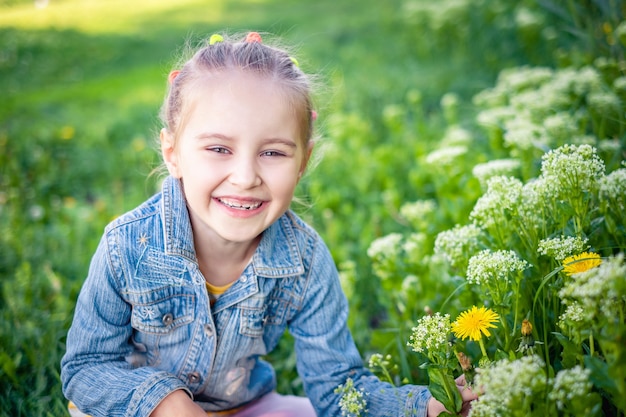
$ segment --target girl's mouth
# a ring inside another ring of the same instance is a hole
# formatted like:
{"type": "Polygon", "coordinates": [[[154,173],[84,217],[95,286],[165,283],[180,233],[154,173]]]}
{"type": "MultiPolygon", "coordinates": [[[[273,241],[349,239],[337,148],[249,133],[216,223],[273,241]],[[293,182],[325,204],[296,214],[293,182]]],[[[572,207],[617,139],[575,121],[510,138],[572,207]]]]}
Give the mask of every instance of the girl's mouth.
{"type": "Polygon", "coordinates": [[[238,210],[253,210],[259,208],[263,203],[262,201],[252,202],[242,202],[234,200],[223,198],[216,198],[220,203],[230,208],[238,210]]]}

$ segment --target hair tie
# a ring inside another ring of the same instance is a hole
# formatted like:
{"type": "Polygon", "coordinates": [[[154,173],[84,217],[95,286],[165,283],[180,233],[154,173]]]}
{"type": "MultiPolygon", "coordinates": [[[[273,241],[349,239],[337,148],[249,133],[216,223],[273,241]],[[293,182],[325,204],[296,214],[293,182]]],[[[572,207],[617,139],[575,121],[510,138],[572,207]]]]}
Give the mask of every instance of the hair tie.
{"type": "Polygon", "coordinates": [[[213,45],[217,43],[223,42],[224,40],[223,36],[222,36],[218,34],[213,34],[209,39],[209,45],[213,45]]]}
{"type": "Polygon", "coordinates": [[[312,121],[316,121],[318,117],[318,113],[314,110],[312,110],[311,113],[311,117],[312,121]]]}
{"type": "Polygon", "coordinates": [[[262,39],[259,33],[257,32],[249,32],[246,37],[245,42],[252,43],[262,43],[262,39]]]}
{"type": "Polygon", "coordinates": [[[170,85],[174,83],[175,78],[179,75],[180,71],[181,70],[174,70],[170,72],[168,76],[168,82],[170,85]]]}

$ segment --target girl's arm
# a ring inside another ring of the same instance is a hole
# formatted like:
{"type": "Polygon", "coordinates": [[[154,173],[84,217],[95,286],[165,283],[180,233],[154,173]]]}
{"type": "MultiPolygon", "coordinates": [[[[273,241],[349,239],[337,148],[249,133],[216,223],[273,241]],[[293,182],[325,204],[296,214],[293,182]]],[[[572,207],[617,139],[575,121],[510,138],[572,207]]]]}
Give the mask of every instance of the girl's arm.
{"type": "Polygon", "coordinates": [[[364,398],[367,402],[367,415],[378,416],[386,415],[393,416],[408,415],[426,417],[428,404],[432,394],[423,386],[406,385],[399,388],[381,381],[373,375],[364,367],[362,358],[355,345],[347,325],[348,308],[347,301],[342,291],[337,271],[330,253],[322,241],[318,240],[310,275],[307,279],[303,303],[300,311],[288,326],[295,339],[298,371],[303,380],[306,393],[320,416],[341,416],[341,411],[339,406],[340,394],[334,392],[339,385],[345,384],[348,377],[352,379],[356,388],[364,391],[364,398]]]}
{"type": "Polygon", "coordinates": [[[190,398],[188,394],[181,390],[176,390],[163,399],[150,415],[150,417],[170,417],[174,416],[181,417],[206,417],[207,413],[190,398]]]}
{"type": "Polygon", "coordinates": [[[67,336],[66,351],[61,363],[61,377],[65,396],[77,405],[80,410],[95,417],[102,416],[112,417],[117,416],[148,416],[166,396],[176,390],[187,389],[183,382],[173,375],[148,367],[135,368],[125,359],[134,351],[130,343],[132,332],[130,323],[131,308],[119,294],[121,272],[114,269],[116,254],[110,252],[106,234],[101,241],[91,263],[89,273],[78,298],[72,325],[67,336]]]}

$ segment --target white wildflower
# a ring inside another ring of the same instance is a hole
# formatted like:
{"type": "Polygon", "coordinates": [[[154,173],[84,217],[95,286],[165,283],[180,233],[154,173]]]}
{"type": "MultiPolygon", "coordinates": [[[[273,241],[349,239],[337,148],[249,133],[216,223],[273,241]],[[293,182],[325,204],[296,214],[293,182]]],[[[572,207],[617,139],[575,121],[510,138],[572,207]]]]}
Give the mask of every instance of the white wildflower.
{"type": "Polygon", "coordinates": [[[547,238],[540,241],[538,247],[538,254],[549,256],[560,262],[561,261],[571,255],[582,253],[589,247],[587,244],[588,239],[586,237],[574,236],[563,236],[556,238],[547,238]]]}
{"type": "Polygon", "coordinates": [[[617,78],[613,81],[613,87],[616,91],[621,92],[626,92],[626,76],[622,76],[617,78]]]}
{"type": "Polygon", "coordinates": [[[551,150],[542,157],[541,175],[546,184],[547,191],[556,198],[569,198],[572,194],[578,195],[584,192],[591,192],[597,189],[599,179],[604,175],[605,167],[603,162],[597,154],[596,149],[589,145],[564,145],[555,150],[551,150]]]}
{"type": "Polygon", "coordinates": [[[468,283],[481,284],[501,281],[510,282],[510,275],[521,272],[531,266],[529,263],[519,257],[514,251],[508,250],[503,250],[493,251],[486,249],[471,257],[468,264],[467,275],[467,279],[468,283]]]}
{"type": "Polygon", "coordinates": [[[519,415],[531,415],[532,405],[537,399],[542,397],[547,385],[547,378],[545,373],[543,361],[536,355],[531,355],[515,360],[501,360],[489,367],[480,369],[475,379],[475,385],[481,387],[482,394],[478,400],[473,403],[469,416],[474,417],[485,417],[519,415]]]}
{"type": "Polygon", "coordinates": [[[431,152],[427,155],[425,160],[427,164],[437,167],[447,167],[451,166],[456,163],[458,159],[468,153],[468,148],[465,146],[451,146],[435,150],[431,152]]]}
{"type": "Polygon", "coordinates": [[[407,256],[409,260],[418,261],[422,259],[425,253],[427,238],[428,240],[426,233],[411,233],[406,239],[402,247],[407,256]]]}
{"type": "Polygon", "coordinates": [[[453,229],[441,232],[437,235],[434,246],[434,254],[441,255],[454,267],[463,267],[471,256],[478,251],[481,246],[480,241],[484,234],[480,228],[472,224],[463,226],[456,224],[453,229]]]}
{"type": "Polygon", "coordinates": [[[368,256],[372,259],[384,259],[393,258],[397,254],[400,247],[400,243],[403,238],[401,234],[397,233],[391,233],[391,234],[384,236],[373,241],[370,245],[367,251],[368,256]]]}
{"type": "Polygon", "coordinates": [[[446,147],[453,146],[471,146],[473,139],[471,132],[464,128],[460,126],[456,125],[452,125],[447,128],[441,141],[441,145],[446,147]]]}
{"type": "Polygon", "coordinates": [[[575,323],[589,322],[592,318],[585,310],[579,302],[573,301],[566,305],[565,311],[559,316],[559,327],[565,329],[569,326],[575,323]]]}
{"type": "Polygon", "coordinates": [[[626,210],[626,168],[620,168],[601,178],[599,182],[599,193],[600,201],[605,203],[617,213],[624,213],[626,210]]]}
{"type": "Polygon", "coordinates": [[[570,141],[572,137],[579,136],[582,132],[579,122],[575,116],[567,112],[558,112],[557,114],[551,115],[544,119],[543,124],[546,133],[554,140],[550,141],[553,143],[563,144],[570,141]]]}
{"type": "Polygon", "coordinates": [[[544,180],[540,178],[538,179],[534,179],[523,185],[521,193],[521,202],[517,209],[518,214],[520,218],[520,222],[528,229],[540,230],[548,217],[548,213],[545,212],[546,187],[544,180]]]}
{"type": "Polygon", "coordinates": [[[514,212],[517,208],[521,201],[521,195],[523,184],[519,179],[512,177],[496,176],[490,178],[487,182],[487,190],[485,194],[478,199],[470,215],[470,219],[479,226],[484,228],[488,228],[492,226],[498,226],[504,221],[503,216],[507,216],[507,213],[514,212]]]}
{"type": "Polygon", "coordinates": [[[476,119],[478,125],[486,129],[500,128],[504,128],[505,124],[510,120],[515,119],[517,112],[512,108],[507,106],[505,107],[496,107],[483,110],[478,114],[476,119]]]}
{"type": "Polygon", "coordinates": [[[448,340],[448,336],[451,329],[450,314],[441,315],[438,311],[434,314],[425,316],[418,320],[417,325],[412,328],[412,333],[409,342],[406,344],[411,347],[413,351],[420,353],[427,351],[438,351],[446,347],[448,340]]]}
{"type": "Polygon", "coordinates": [[[493,160],[483,163],[477,165],[473,168],[472,173],[478,180],[482,187],[486,188],[489,179],[495,176],[514,176],[519,172],[521,165],[520,159],[512,159],[503,159],[493,160]]]}
{"type": "Polygon", "coordinates": [[[498,88],[488,88],[481,91],[472,98],[472,103],[478,107],[495,109],[496,108],[506,108],[507,100],[508,102],[505,92],[498,88]]]}
{"type": "Polygon", "coordinates": [[[431,220],[437,208],[435,200],[417,200],[419,201],[404,203],[400,208],[400,215],[410,223],[414,227],[419,230],[425,229],[429,225],[431,224],[431,220]]]}
{"type": "Polygon", "coordinates": [[[544,83],[552,78],[554,73],[551,69],[544,67],[521,67],[519,68],[506,69],[500,72],[497,82],[497,86],[500,88],[505,89],[513,93],[523,91],[529,89],[534,89],[538,88],[544,83]]]}
{"type": "Polygon", "coordinates": [[[348,378],[345,384],[339,385],[334,392],[341,395],[339,402],[339,404],[341,411],[341,415],[345,417],[358,417],[367,412],[367,401],[364,399],[366,394],[363,388],[357,389],[354,385],[354,381],[350,378],[348,378]]]}
{"type": "Polygon", "coordinates": [[[548,145],[548,138],[543,127],[534,123],[527,119],[518,117],[505,122],[504,142],[506,146],[516,149],[527,150],[548,145]]]}
{"type": "Polygon", "coordinates": [[[620,114],[621,110],[621,101],[617,95],[610,91],[603,92],[601,91],[591,93],[587,96],[587,100],[590,106],[593,110],[599,114],[604,116],[620,114]]]}
{"type": "MultiPolygon", "coordinates": [[[[577,365],[570,369],[565,369],[558,372],[554,380],[553,389],[549,392],[548,398],[556,403],[559,410],[563,410],[567,404],[576,399],[584,400],[592,390],[593,385],[590,380],[591,371],[577,365]]],[[[581,412],[584,410],[578,410],[581,412]]]]}
{"type": "Polygon", "coordinates": [[[603,83],[601,74],[594,68],[590,66],[587,66],[580,69],[575,72],[575,80],[571,83],[573,91],[576,95],[581,96],[587,95],[601,90],[603,83]]]}
{"type": "MultiPolygon", "coordinates": [[[[624,308],[626,297],[624,290],[626,286],[626,265],[624,261],[624,255],[620,254],[602,262],[599,266],[580,273],[573,274],[570,279],[558,293],[564,305],[568,306],[578,304],[582,309],[582,319],[586,322],[597,321],[602,324],[606,322],[611,323],[618,317],[620,310],[624,308]]],[[[571,319],[573,314],[579,311],[567,311],[560,320],[571,319]]]]}

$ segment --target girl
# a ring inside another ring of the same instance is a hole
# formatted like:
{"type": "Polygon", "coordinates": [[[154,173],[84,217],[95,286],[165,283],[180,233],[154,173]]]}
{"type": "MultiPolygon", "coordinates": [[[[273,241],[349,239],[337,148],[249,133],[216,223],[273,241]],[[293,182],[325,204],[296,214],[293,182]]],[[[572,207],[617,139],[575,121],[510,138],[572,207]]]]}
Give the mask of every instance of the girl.
{"type": "MultiPolygon", "coordinates": [[[[218,415],[247,416],[340,416],[337,386],[352,378],[356,387],[365,391],[369,416],[437,415],[443,408],[423,386],[394,387],[378,380],[365,369],[346,324],[348,309],[330,253],[316,232],[289,210],[295,187],[304,172],[312,150],[313,112],[308,78],[285,51],[264,45],[258,33],[251,33],[241,42],[229,42],[217,34],[178,70],[169,75],[170,86],[162,109],[161,153],[169,174],[160,193],[108,225],[90,266],[89,273],[79,297],[62,364],[63,393],[83,412],[96,416],[196,416],[218,415]],[[261,357],[274,349],[287,326],[296,341],[297,365],[307,397],[282,396],[275,393],[275,371],[261,357]]],[[[462,391],[466,401],[474,398],[470,390],[462,391]]]]}

